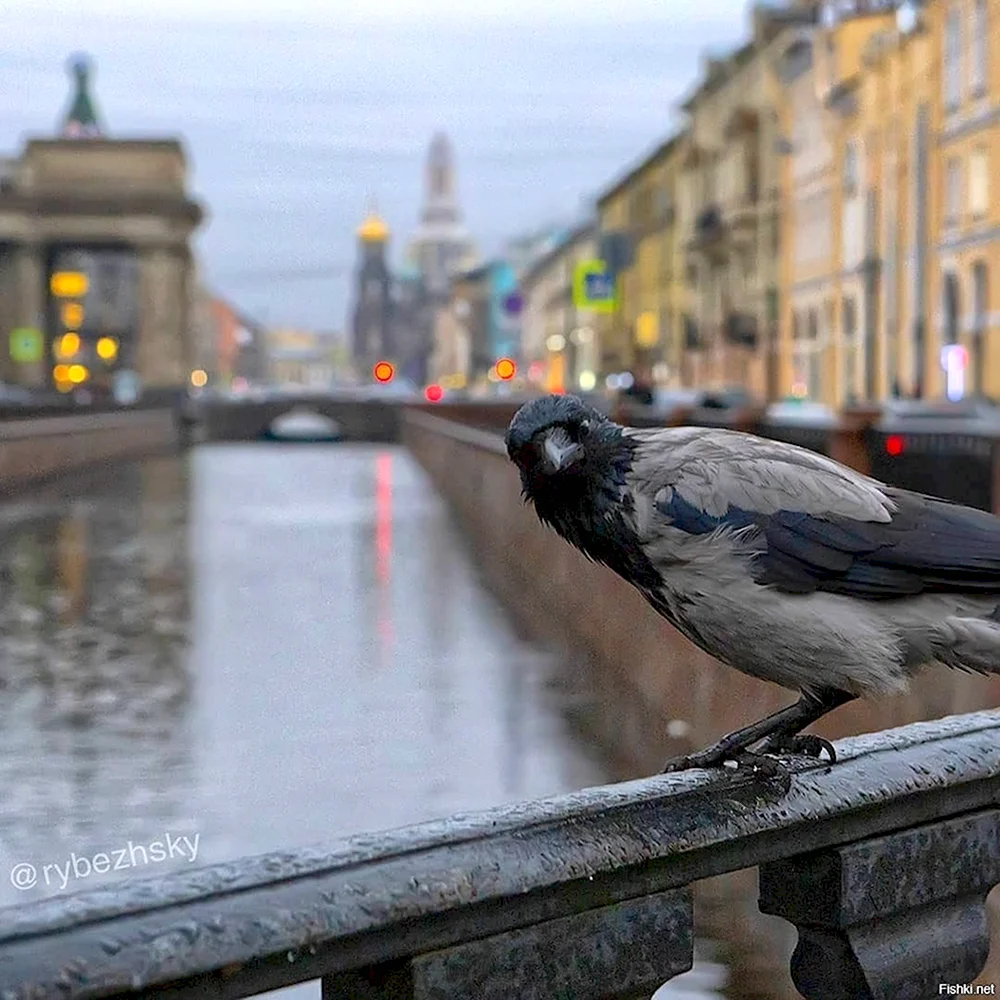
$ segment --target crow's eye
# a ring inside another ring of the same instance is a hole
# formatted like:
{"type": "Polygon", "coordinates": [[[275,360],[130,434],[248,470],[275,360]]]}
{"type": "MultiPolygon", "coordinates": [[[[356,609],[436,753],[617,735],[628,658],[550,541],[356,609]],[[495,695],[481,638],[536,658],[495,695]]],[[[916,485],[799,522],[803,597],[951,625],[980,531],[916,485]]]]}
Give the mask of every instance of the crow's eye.
{"type": "Polygon", "coordinates": [[[579,425],[581,431],[588,431],[591,427],[591,420],[588,418],[584,418],[579,425]]]}

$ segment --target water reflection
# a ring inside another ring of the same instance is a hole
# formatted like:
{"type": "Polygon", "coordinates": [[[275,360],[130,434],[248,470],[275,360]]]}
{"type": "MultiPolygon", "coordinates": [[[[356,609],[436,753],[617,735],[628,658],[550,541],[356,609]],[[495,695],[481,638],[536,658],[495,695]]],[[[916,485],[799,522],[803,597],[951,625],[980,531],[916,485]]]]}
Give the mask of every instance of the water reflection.
{"type": "MultiPolygon", "coordinates": [[[[268,447],[249,445],[199,448],[187,461],[164,459],[114,468],[0,509],[0,822],[5,863],[46,864],[173,836],[197,836],[199,865],[593,785],[611,778],[606,766],[574,733],[551,679],[552,661],[517,635],[497,602],[485,591],[454,524],[415,463],[401,450],[339,445],[268,447]]],[[[15,890],[0,869],[0,903],[56,894],[60,887],[15,890]]],[[[694,975],[667,996],[714,996],[694,975]]],[[[127,877],[114,872],[73,881],[67,893],[127,877]]],[[[315,983],[285,996],[319,997],[315,983]]]]}
{"type": "MultiPolygon", "coordinates": [[[[3,847],[6,858],[48,860],[73,850],[86,854],[108,847],[108,837],[140,836],[148,827],[191,824],[190,805],[184,790],[191,782],[191,743],[185,720],[191,690],[185,664],[186,625],[185,504],[187,484],[183,466],[169,459],[139,467],[122,466],[86,483],[81,496],[52,489],[29,502],[8,505],[0,511],[0,629],[2,639],[0,722],[0,810],[3,816],[3,847]]],[[[0,898],[7,903],[24,898],[3,879],[0,898]]]]}

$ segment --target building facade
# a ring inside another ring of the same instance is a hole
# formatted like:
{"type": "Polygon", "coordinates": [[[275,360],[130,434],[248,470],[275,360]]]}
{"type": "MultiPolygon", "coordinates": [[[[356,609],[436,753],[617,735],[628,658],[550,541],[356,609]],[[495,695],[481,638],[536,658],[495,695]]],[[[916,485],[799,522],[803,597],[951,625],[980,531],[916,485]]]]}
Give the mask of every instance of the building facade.
{"type": "Polygon", "coordinates": [[[192,312],[196,289],[190,239],[204,217],[201,206],[188,195],[186,156],[178,140],[116,140],[103,137],[88,89],[88,63],[78,60],[72,65],[76,91],[61,130],[67,138],[29,140],[18,157],[5,161],[0,179],[0,380],[36,386],[64,384],[57,372],[69,365],[89,384],[112,378],[119,369],[135,372],[143,386],[179,387],[187,384],[193,363],[192,312]],[[76,334],[76,348],[63,358],[56,348],[67,343],[66,333],[76,334]],[[115,342],[113,354],[95,347],[100,340],[115,342]]]}
{"type": "Polygon", "coordinates": [[[922,104],[933,137],[932,144],[938,161],[929,178],[929,275],[926,304],[929,327],[924,353],[926,388],[933,395],[945,394],[949,387],[941,349],[952,343],[966,347],[967,368],[951,381],[952,393],[982,393],[1000,399],[1000,294],[997,277],[1000,272],[1000,185],[992,176],[1000,160],[1000,2],[996,0],[936,0],[922,11],[922,70],[933,64],[941,69],[932,89],[918,73],[913,82],[924,91],[922,104]]]}
{"type": "Polygon", "coordinates": [[[589,391],[596,387],[600,365],[600,348],[594,311],[576,306],[573,296],[574,276],[577,266],[595,260],[597,253],[597,229],[595,221],[589,220],[569,233],[563,242],[536,261],[523,276],[520,285],[523,302],[521,333],[521,362],[529,381],[549,391],[576,390],[589,391]]]}
{"type": "MultiPolygon", "coordinates": [[[[882,315],[896,317],[894,298],[880,295],[882,242],[899,240],[900,233],[879,230],[882,193],[888,206],[899,207],[893,183],[903,161],[883,162],[882,130],[866,122],[874,113],[888,118],[896,108],[875,109],[887,95],[871,91],[865,71],[872,47],[895,22],[894,11],[863,7],[853,12],[841,7],[837,18],[791,28],[782,38],[775,64],[783,98],[779,105],[781,165],[780,315],[778,381],[779,394],[819,401],[835,407],[872,396],[886,351],[882,315]]],[[[889,264],[890,280],[896,281],[900,271],[889,264]]]]}
{"type": "Polygon", "coordinates": [[[404,265],[392,274],[392,308],[394,329],[395,359],[400,374],[416,385],[425,385],[429,378],[430,363],[434,341],[434,311],[439,303],[430,295],[422,274],[413,265],[404,265]]]}
{"type": "Polygon", "coordinates": [[[596,251],[614,277],[616,293],[615,310],[597,315],[595,327],[600,345],[600,375],[637,369],[665,384],[681,382],[686,306],[683,259],[680,252],[678,214],[678,180],[687,137],[682,133],[670,137],[597,198],[598,228],[596,251]]]}
{"type": "Polygon", "coordinates": [[[268,382],[279,387],[306,390],[327,390],[331,387],[334,377],[333,355],[334,351],[334,334],[290,328],[279,328],[268,331],[267,338],[268,382]]]}
{"type": "Polygon", "coordinates": [[[683,107],[688,116],[688,139],[679,186],[683,206],[686,273],[692,297],[694,334],[687,352],[689,383],[710,387],[742,385],[756,397],[773,399],[780,394],[781,359],[779,330],[781,138],[779,105],[783,98],[781,81],[775,71],[789,29],[816,21],[816,5],[793,5],[784,9],[756,8],[751,40],[724,59],[706,59],[701,81],[683,107]]]}
{"type": "Polygon", "coordinates": [[[464,362],[465,368],[459,371],[465,386],[473,388],[484,384],[496,360],[490,334],[492,305],[491,268],[488,262],[452,278],[450,297],[446,308],[451,320],[442,324],[441,332],[453,334],[453,343],[444,349],[444,353],[464,362]]]}

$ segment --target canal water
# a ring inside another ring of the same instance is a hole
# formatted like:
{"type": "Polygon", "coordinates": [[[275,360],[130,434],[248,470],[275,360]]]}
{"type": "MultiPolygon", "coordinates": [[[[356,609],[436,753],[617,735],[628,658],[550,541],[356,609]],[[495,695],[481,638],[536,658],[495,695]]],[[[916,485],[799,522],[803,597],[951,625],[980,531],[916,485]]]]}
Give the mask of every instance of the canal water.
{"type": "MultiPolygon", "coordinates": [[[[212,445],[185,456],[115,466],[0,505],[0,905],[14,905],[134,878],[445,816],[453,812],[564,792],[612,780],[608,765],[573,731],[550,659],[520,636],[484,587],[447,512],[411,458],[399,449],[346,445],[212,445]],[[94,871],[99,854],[111,859],[111,871],[94,871]]],[[[707,957],[659,994],[666,1000],[722,997],[728,974],[707,957]]],[[[295,1000],[319,997],[315,982],[273,994],[295,1000]]]]}

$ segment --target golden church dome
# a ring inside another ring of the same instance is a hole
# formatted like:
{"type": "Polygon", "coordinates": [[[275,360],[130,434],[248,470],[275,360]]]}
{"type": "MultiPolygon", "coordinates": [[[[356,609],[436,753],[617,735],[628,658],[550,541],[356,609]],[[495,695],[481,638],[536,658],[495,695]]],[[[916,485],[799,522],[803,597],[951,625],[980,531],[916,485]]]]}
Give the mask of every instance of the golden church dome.
{"type": "Polygon", "coordinates": [[[387,240],[389,235],[389,231],[387,225],[375,212],[369,214],[356,231],[357,238],[363,242],[383,242],[387,240]]]}

